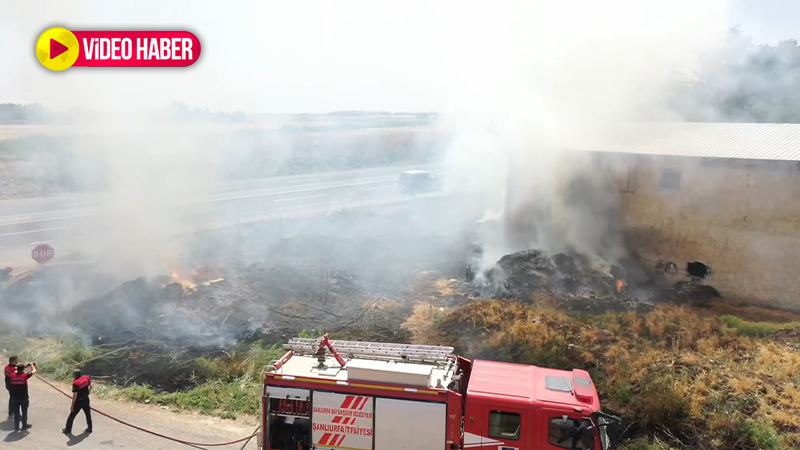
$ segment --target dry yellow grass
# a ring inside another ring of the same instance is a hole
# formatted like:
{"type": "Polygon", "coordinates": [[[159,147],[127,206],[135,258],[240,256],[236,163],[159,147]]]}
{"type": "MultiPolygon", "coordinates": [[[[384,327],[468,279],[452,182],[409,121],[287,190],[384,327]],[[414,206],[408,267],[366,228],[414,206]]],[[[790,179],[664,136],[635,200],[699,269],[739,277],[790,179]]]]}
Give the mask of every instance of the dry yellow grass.
{"type": "Polygon", "coordinates": [[[444,317],[449,310],[442,307],[435,306],[431,303],[416,303],[413,308],[413,313],[403,322],[402,327],[410,332],[412,337],[412,342],[420,344],[424,344],[438,340],[438,336],[436,328],[437,321],[444,317]]]}
{"type": "Polygon", "coordinates": [[[579,318],[571,317],[544,301],[536,301],[536,306],[492,300],[474,302],[446,314],[436,315],[422,309],[414,314],[426,323],[425,339],[430,342],[454,345],[468,356],[485,357],[559,368],[585,368],[593,373],[606,407],[622,412],[641,429],[657,433],[665,427],[675,436],[692,443],[696,448],[736,449],[765,448],[773,449],[790,448],[800,442],[800,352],[795,344],[742,335],[719,319],[690,308],[662,306],[647,314],[628,313],[579,318]]]}

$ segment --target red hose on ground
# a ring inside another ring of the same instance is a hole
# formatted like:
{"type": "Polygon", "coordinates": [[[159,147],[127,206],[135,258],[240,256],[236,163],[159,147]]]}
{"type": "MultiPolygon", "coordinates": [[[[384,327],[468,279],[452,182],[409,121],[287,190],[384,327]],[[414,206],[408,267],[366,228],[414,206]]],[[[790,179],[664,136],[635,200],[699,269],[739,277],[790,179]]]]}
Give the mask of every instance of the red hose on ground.
{"type": "MultiPolygon", "coordinates": [[[[248,441],[256,435],[257,431],[249,436],[232,441],[221,443],[202,443],[187,441],[172,437],[134,425],[123,420],[119,419],[92,407],[91,410],[101,415],[121,424],[152,435],[168,440],[182,444],[195,447],[213,447],[226,446],[243,442],[248,441]]],[[[38,377],[38,379],[68,398],[72,398],[72,396],[41,377],[38,377]]]]}

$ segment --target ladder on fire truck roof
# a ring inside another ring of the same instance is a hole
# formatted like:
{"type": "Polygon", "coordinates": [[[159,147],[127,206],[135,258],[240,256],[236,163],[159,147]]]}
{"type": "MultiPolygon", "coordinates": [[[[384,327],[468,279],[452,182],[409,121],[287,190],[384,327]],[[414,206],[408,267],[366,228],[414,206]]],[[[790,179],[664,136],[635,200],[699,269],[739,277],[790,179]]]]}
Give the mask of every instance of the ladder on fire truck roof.
{"type": "MultiPolygon", "coordinates": [[[[339,340],[331,340],[330,342],[339,353],[354,355],[398,358],[411,360],[432,361],[446,361],[453,358],[454,348],[441,346],[383,343],[339,340]]],[[[295,352],[313,354],[318,350],[320,339],[304,338],[293,338],[287,344],[283,345],[284,348],[295,352]]]]}

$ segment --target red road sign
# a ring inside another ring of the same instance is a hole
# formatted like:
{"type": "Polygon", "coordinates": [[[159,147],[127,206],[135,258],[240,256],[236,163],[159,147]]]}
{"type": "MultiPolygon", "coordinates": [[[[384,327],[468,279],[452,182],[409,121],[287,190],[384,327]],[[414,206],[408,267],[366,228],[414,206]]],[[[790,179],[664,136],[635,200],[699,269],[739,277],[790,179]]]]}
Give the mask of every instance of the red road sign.
{"type": "Polygon", "coordinates": [[[54,257],[54,249],[46,244],[38,244],[32,251],[31,256],[37,263],[43,264],[50,260],[54,257]]]}

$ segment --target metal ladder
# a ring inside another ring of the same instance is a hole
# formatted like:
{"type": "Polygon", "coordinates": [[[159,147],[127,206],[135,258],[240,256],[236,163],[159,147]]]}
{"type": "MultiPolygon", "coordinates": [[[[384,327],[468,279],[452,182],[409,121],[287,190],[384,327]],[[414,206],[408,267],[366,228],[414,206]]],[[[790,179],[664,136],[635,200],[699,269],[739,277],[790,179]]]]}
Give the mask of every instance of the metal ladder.
{"type": "MultiPolygon", "coordinates": [[[[342,354],[361,355],[367,355],[381,357],[389,357],[413,360],[430,361],[446,361],[452,358],[454,347],[404,344],[333,340],[329,342],[342,354]]],[[[300,353],[315,353],[319,346],[319,340],[310,338],[293,338],[288,343],[283,345],[283,348],[300,353]]]]}

